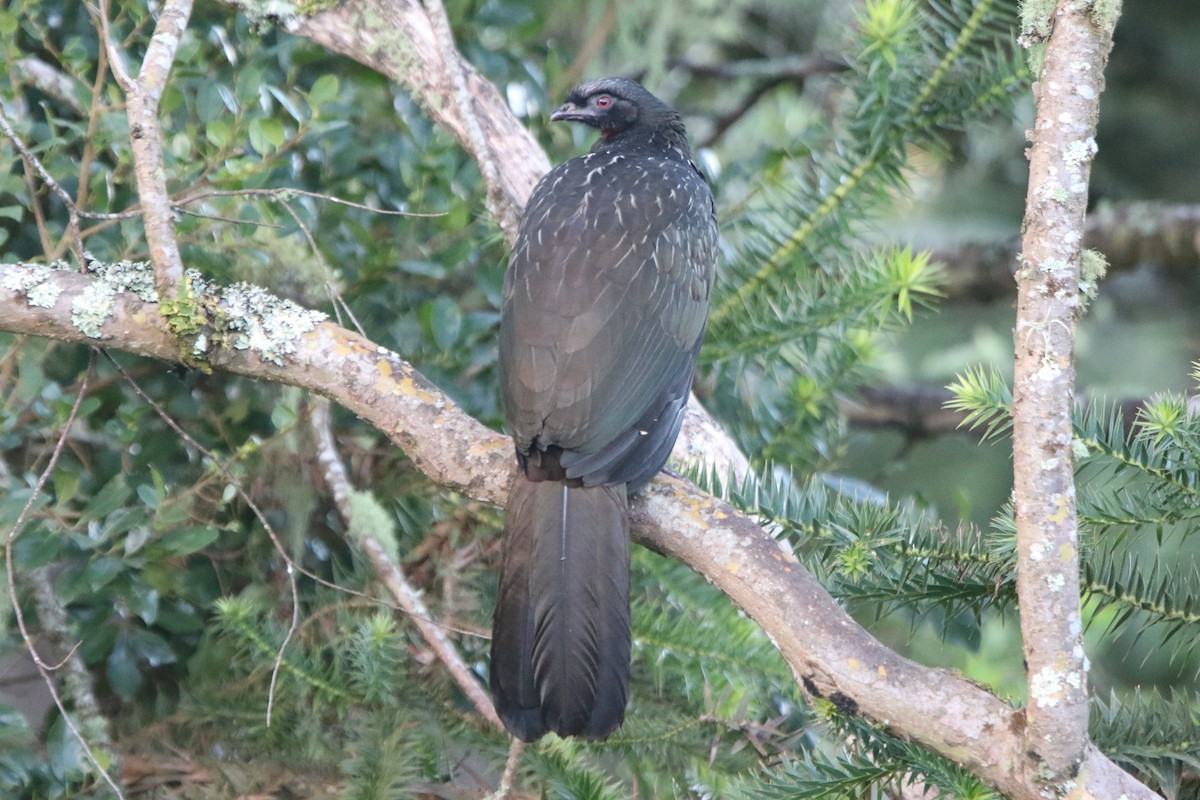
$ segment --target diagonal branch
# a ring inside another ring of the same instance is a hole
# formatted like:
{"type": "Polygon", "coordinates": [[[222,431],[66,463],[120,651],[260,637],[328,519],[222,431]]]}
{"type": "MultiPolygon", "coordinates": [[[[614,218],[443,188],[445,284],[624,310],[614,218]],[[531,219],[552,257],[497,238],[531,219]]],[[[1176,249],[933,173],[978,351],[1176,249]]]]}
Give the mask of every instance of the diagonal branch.
{"type": "Polygon", "coordinates": [[[520,205],[505,193],[500,178],[496,155],[483,134],[475,108],[474,98],[467,86],[463,61],[455,45],[453,34],[445,8],[440,0],[425,0],[425,7],[435,34],[443,68],[453,91],[453,96],[465,134],[464,146],[477,163],[487,186],[488,209],[497,220],[508,241],[514,242],[518,230],[520,205]]]}
{"type": "MultiPolygon", "coordinates": [[[[998,787],[1005,795],[1032,800],[1041,796],[1022,736],[1022,715],[989,692],[945,670],[927,668],[893,653],[854,621],[802,566],[750,518],[680,479],[661,475],[632,505],[634,537],[642,544],[684,562],[732,598],[775,642],[802,686],[958,762],[998,787]]],[[[305,388],[338,402],[390,437],[432,481],[477,499],[500,505],[507,491],[513,467],[510,441],[471,418],[408,364],[388,350],[331,323],[321,323],[297,338],[287,359],[264,360],[251,350],[220,349],[210,352],[212,366],[228,371],[305,388]]],[[[101,281],[88,275],[13,265],[0,265],[0,330],[90,344],[99,343],[71,323],[72,306],[101,281]]],[[[97,329],[102,344],[169,361],[184,361],[158,310],[128,291],[115,294],[112,313],[97,329]]],[[[1154,796],[1102,754],[1089,747],[1083,765],[1103,789],[1079,797],[1112,797],[1123,791],[1133,798],[1154,796]]]]}
{"type": "Polygon", "coordinates": [[[1045,781],[1048,791],[1060,791],[1075,780],[1088,748],[1087,664],[1083,649],[1073,448],[1074,338],[1080,303],[1081,242],[1103,77],[1119,3],[1107,4],[1107,11],[1071,0],[1061,0],[1045,24],[1053,28],[1045,52],[1043,73],[1033,88],[1038,111],[1031,136],[1030,175],[1026,202],[1016,320],[1013,419],[1014,500],[1018,556],[1017,587],[1028,682],[1025,739],[1037,763],[1029,779],[1045,781]]]}
{"type": "MultiPolygon", "coordinates": [[[[365,531],[353,538],[365,552],[378,578],[419,631],[433,652],[480,715],[498,730],[504,730],[491,699],[469,668],[443,628],[434,621],[418,590],[411,584],[400,566],[388,553],[386,548],[372,533],[365,531]]],[[[338,511],[351,531],[355,525],[352,498],[354,491],[333,437],[329,401],[318,397],[311,403],[310,425],[316,444],[317,459],[338,511]]]]}

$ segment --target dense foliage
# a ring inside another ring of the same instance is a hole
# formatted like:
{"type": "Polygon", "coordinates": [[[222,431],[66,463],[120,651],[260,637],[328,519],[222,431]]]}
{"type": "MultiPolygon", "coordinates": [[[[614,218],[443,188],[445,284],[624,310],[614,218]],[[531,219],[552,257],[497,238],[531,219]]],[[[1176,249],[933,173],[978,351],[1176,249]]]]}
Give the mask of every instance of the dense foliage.
{"type": "MultiPolygon", "coordinates": [[[[462,53],[500,88],[557,160],[585,147],[583,133],[548,129],[544,113],[582,72],[635,64],[685,111],[719,195],[726,249],[696,390],[758,466],[759,479],[692,476],[761,519],[856,616],[921,661],[949,661],[1019,703],[1022,684],[970,661],[989,642],[1012,637],[1014,547],[1010,512],[979,528],[918,497],[890,497],[844,469],[851,438],[840,401],[877,378],[890,338],[939,297],[938,265],[885,222],[921,183],[979,143],[985,122],[1012,119],[1031,79],[1015,42],[1016,4],[1007,0],[869,0],[847,15],[821,2],[586,3],[583,31],[549,4],[464,0],[449,7],[462,53]],[[847,69],[818,79],[776,79],[741,123],[729,112],[751,91],[745,78],[707,77],[695,64],[782,59],[816,32],[847,69]],[[596,61],[567,62],[596,38],[610,46],[596,61]]],[[[73,652],[89,669],[62,690],[101,764],[123,763],[127,781],[162,782],[161,797],[234,796],[286,789],[299,797],[392,798],[495,786],[508,741],[482,724],[403,615],[394,614],[331,496],[315,457],[309,398],[290,388],[42,340],[0,334],[0,531],[9,535],[13,597],[51,664],[73,652]]],[[[478,419],[499,426],[494,367],[498,296],[507,252],[473,161],[402,92],[365,67],[214,4],[198,2],[160,109],[184,263],[215,282],[249,281],[328,314],[398,352],[478,419]]],[[[825,700],[810,707],[769,640],[716,590],[675,562],[635,551],[633,697],[625,727],[602,745],[550,740],[529,749],[522,778],[532,791],[555,797],[862,797],[917,780],[959,798],[992,796],[973,776],[825,700]]],[[[1076,432],[1086,596],[1098,674],[1093,737],[1108,753],[1170,793],[1184,793],[1200,764],[1194,687],[1200,580],[1192,559],[1200,469],[1200,419],[1174,395],[1147,403],[1131,426],[1101,402],[1080,411],[1076,432]]],[[[0,102],[17,135],[85,215],[75,241],[64,204],[1,138],[0,262],[145,259],[123,99],[106,65],[89,3],[29,0],[0,11],[0,102]],[[35,79],[35,61],[63,77],[57,90],[35,79]]],[[[335,411],[336,444],[359,492],[356,518],[368,518],[482,681],[495,585],[498,513],[433,486],[377,432],[335,411]]],[[[0,705],[0,795],[32,798],[109,796],[57,710],[33,722],[0,705]]],[[[989,439],[1005,437],[1010,394],[992,368],[963,371],[954,400],[989,439]]],[[[130,54],[143,52],[154,21],[142,3],[116,3],[113,35],[130,54]]],[[[15,655],[25,647],[6,591],[0,595],[0,651],[15,655]]]]}

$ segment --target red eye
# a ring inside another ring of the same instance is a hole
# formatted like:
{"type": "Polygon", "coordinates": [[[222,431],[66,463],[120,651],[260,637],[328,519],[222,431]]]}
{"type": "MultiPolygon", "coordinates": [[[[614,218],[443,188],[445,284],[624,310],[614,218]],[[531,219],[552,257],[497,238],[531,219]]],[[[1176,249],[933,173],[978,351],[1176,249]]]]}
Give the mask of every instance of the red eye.
{"type": "Polygon", "coordinates": [[[612,103],[612,99],[607,95],[601,95],[596,98],[595,103],[597,107],[602,108],[606,108],[610,107],[612,103]]]}

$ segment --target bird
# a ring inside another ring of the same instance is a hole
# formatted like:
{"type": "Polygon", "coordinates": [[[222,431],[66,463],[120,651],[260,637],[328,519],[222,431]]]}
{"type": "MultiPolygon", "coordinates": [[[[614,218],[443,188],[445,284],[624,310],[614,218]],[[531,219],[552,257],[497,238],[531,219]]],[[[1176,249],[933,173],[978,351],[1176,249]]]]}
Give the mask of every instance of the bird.
{"type": "Polygon", "coordinates": [[[529,743],[552,731],[560,736],[602,741],[622,725],[627,701],[631,651],[629,580],[630,550],[628,500],[662,469],[678,436],[706,323],[718,252],[715,202],[705,176],[694,161],[680,114],[637,82],[623,77],[605,77],[577,85],[549,119],[579,123],[600,131],[591,151],[552,168],[536,185],[523,212],[505,276],[500,316],[498,370],[501,401],[519,467],[506,504],[499,580],[491,643],[490,686],[499,716],[512,736],[529,743]]]}

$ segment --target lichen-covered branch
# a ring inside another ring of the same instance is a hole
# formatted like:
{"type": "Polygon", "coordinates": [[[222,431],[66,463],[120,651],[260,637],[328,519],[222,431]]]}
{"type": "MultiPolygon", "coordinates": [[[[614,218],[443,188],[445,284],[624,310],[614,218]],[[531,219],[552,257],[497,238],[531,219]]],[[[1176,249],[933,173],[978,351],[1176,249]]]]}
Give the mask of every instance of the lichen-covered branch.
{"type": "MultiPolygon", "coordinates": [[[[892,652],[859,626],[803,567],[751,519],[679,478],[660,476],[632,505],[634,535],[640,543],[684,562],[728,595],[774,640],[802,686],[966,766],[1011,797],[1040,798],[1042,786],[1029,776],[1037,771],[1024,752],[1023,715],[985,690],[947,671],[925,668],[892,652]]],[[[216,368],[308,389],[343,405],[390,437],[432,481],[477,499],[499,505],[505,498],[514,466],[510,440],[472,419],[398,356],[356,334],[293,310],[286,313],[292,325],[272,326],[241,320],[232,329],[259,331],[269,343],[247,336],[212,336],[204,351],[206,363],[216,368]]],[[[174,362],[192,359],[195,350],[180,354],[178,340],[154,305],[132,290],[97,292],[101,277],[19,265],[0,265],[0,330],[117,348],[174,362]],[[100,294],[110,297],[109,314],[87,334],[72,322],[72,310],[81,297],[100,294]]],[[[1087,750],[1084,765],[1088,780],[1105,789],[1078,797],[1110,797],[1108,790],[1120,787],[1132,797],[1153,796],[1098,751],[1087,750]]],[[[229,302],[210,288],[210,300],[230,312],[229,302]]],[[[194,336],[213,326],[210,310],[194,336]]],[[[123,285],[136,282],[123,274],[123,285]]]]}
{"type": "MultiPolygon", "coordinates": [[[[1103,76],[1119,2],[1092,4],[1061,0],[1048,20],[1026,20],[1026,24],[1052,30],[1044,52],[1043,69],[1034,89],[1037,111],[1031,138],[1030,172],[1018,283],[1013,408],[1014,499],[1018,557],[1017,587],[1028,682],[1025,737],[1030,781],[1044,781],[1048,791],[1062,794],[1075,785],[1089,745],[1086,657],[1083,650],[1073,448],[1074,344],[1076,319],[1079,314],[1083,227],[1103,76]]],[[[1025,42],[1040,38],[1027,31],[1025,42]]]]}

